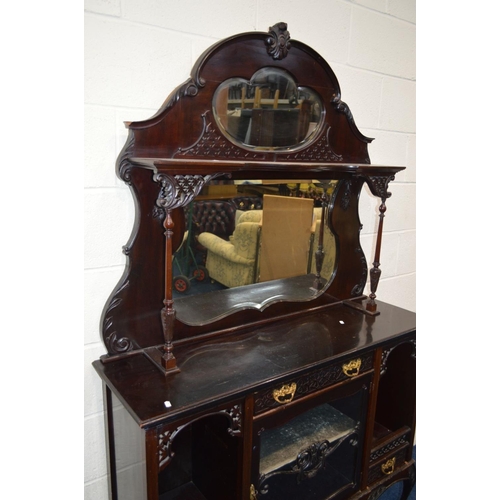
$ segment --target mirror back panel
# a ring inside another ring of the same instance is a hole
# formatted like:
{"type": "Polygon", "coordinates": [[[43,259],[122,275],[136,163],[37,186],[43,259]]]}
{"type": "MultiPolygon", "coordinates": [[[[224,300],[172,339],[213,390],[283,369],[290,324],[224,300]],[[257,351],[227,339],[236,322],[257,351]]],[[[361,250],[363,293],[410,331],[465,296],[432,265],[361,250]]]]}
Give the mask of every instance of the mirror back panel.
{"type": "MultiPolygon", "coordinates": [[[[331,68],[315,50],[289,37],[286,24],[279,23],[267,32],[243,33],[218,42],[201,55],[192,70],[190,78],[171,93],[155,115],[144,121],[128,122],[129,136],[116,163],[117,175],[130,186],[136,205],[136,219],[129,242],[122,248],[128,259],[123,275],[106,303],[101,320],[101,334],[110,356],[126,354],[131,351],[164,344],[163,331],[159,312],[163,305],[166,283],[172,276],[165,277],[165,218],[169,207],[173,221],[172,251],[180,250],[192,228],[192,201],[211,199],[206,190],[211,179],[231,190],[238,184],[264,183],[271,180],[279,186],[300,185],[305,182],[315,186],[334,181],[335,189],[314,207],[324,206],[324,225],[336,248],[329,281],[325,279],[321,289],[296,301],[294,292],[286,299],[261,300],[250,306],[231,309],[231,305],[242,293],[262,293],[263,285],[271,289],[275,281],[251,284],[247,292],[236,286],[233,295],[227,293],[227,309],[199,321],[189,322],[190,311],[210,306],[210,299],[202,306],[179,299],[174,342],[179,344],[234,329],[238,326],[273,320],[283,315],[323,306],[361,295],[367,279],[367,265],[359,241],[358,196],[367,176],[394,173],[389,167],[369,172],[368,139],[358,130],[348,106],[341,100],[339,83],[331,68]],[[171,203],[167,208],[157,201],[162,196],[171,203]]],[[[224,196],[218,193],[211,201],[223,200],[224,196]]],[[[234,199],[238,193],[233,191],[229,197],[234,199]]]]}

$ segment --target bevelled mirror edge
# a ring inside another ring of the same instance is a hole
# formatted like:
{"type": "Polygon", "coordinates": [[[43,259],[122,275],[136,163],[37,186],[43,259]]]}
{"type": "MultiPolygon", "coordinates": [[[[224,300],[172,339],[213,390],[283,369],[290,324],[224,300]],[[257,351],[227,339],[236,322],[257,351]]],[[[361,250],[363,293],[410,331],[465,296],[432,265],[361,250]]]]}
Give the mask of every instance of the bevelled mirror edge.
{"type": "Polygon", "coordinates": [[[283,179],[279,181],[227,181],[221,184],[208,185],[199,198],[194,200],[185,211],[194,228],[184,243],[188,248],[179,248],[177,257],[181,263],[189,255],[193,263],[191,275],[201,270],[204,274],[202,284],[186,276],[173,276],[174,286],[178,279],[181,286],[175,295],[178,320],[190,326],[201,326],[244,309],[262,310],[277,302],[296,302],[313,300],[327,289],[332,278],[336,260],[336,239],[329,227],[328,215],[329,205],[338,181],[298,180],[283,179]],[[188,287],[183,286],[189,281],[188,287]]]}

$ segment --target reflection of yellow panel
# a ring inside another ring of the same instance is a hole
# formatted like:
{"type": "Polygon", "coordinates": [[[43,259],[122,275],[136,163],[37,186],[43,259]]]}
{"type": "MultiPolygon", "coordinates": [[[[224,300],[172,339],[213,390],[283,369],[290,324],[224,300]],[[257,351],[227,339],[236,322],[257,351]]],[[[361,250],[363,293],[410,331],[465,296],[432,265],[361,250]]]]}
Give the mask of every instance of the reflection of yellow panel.
{"type": "Polygon", "coordinates": [[[313,199],[287,197],[270,195],[264,195],[261,237],[260,270],[260,282],[302,275],[307,274],[307,269],[310,246],[311,229],[313,213],[313,199]]]}

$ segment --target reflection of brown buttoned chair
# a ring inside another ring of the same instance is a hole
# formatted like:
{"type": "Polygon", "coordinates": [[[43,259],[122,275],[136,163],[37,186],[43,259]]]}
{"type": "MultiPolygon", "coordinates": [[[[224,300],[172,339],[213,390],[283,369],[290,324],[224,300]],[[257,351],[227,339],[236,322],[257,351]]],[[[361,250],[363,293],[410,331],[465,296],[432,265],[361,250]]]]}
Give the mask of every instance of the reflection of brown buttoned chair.
{"type": "Polygon", "coordinates": [[[206,267],[211,278],[228,287],[234,287],[255,283],[258,250],[259,244],[261,211],[253,210],[242,214],[239,218],[234,231],[228,242],[210,232],[201,232],[198,237],[198,242],[207,249],[206,267]]]}
{"type": "Polygon", "coordinates": [[[231,201],[211,200],[195,200],[192,205],[191,209],[191,213],[193,224],[194,235],[204,232],[210,232],[219,236],[227,240],[234,230],[235,224],[236,205],[231,201]]]}

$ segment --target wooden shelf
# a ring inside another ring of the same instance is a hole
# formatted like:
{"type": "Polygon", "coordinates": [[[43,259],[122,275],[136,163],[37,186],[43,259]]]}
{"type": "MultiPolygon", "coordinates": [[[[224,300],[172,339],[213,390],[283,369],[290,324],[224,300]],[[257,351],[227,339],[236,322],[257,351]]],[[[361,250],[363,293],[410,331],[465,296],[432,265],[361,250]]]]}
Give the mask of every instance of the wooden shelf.
{"type": "Polygon", "coordinates": [[[356,424],[353,420],[342,413],[329,404],[324,404],[300,415],[283,426],[268,430],[262,433],[261,444],[260,474],[267,474],[294,462],[300,452],[315,443],[326,441],[332,443],[348,435],[354,431],[356,424]]]}
{"type": "Polygon", "coordinates": [[[159,500],[206,500],[206,498],[191,481],[175,489],[160,495],[159,500]]]}

